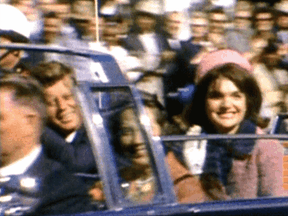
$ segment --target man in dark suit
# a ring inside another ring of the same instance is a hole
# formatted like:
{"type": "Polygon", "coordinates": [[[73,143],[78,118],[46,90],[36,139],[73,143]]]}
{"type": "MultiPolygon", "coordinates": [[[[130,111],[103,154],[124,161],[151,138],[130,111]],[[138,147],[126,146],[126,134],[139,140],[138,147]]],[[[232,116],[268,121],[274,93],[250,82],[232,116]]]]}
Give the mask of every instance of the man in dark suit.
{"type": "Polygon", "coordinates": [[[193,84],[194,82],[195,71],[196,65],[189,63],[196,55],[201,49],[201,46],[193,43],[191,38],[187,41],[178,39],[177,37],[179,34],[181,23],[183,23],[183,16],[181,12],[177,12],[173,12],[167,13],[166,18],[167,40],[171,48],[175,52],[175,56],[168,67],[164,77],[164,84],[165,100],[166,108],[169,118],[169,119],[176,115],[178,115],[182,112],[186,102],[182,97],[183,93],[187,95],[188,92],[190,92],[189,86],[193,84]]]}
{"type": "Polygon", "coordinates": [[[156,94],[163,105],[164,105],[164,98],[163,75],[166,72],[165,67],[168,62],[172,59],[174,55],[171,51],[168,43],[164,36],[156,31],[157,22],[160,20],[158,18],[161,13],[161,8],[159,2],[150,0],[149,1],[141,0],[135,6],[135,22],[136,24],[135,31],[129,34],[127,38],[123,39],[123,45],[132,55],[136,55],[140,59],[143,74],[139,80],[136,84],[136,87],[141,90],[146,91],[152,94],[156,94]]]}
{"type": "Polygon", "coordinates": [[[46,128],[42,137],[42,142],[44,145],[44,149],[47,156],[61,163],[68,169],[73,172],[90,173],[97,173],[96,164],[88,138],[82,122],[82,117],[79,106],[76,101],[73,92],[74,83],[73,74],[74,73],[73,69],[59,62],[53,61],[39,64],[32,72],[32,74],[44,87],[47,112],[47,123],[50,128],[46,128]]]}
{"type": "Polygon", "coordinates": [[[77,178],[64,169],[64,167],[59,163],[49,159],[43,153],[40,138],[46,117],[46,111],[44,94],[41,86],[36,80],[16,74],[6,75],[0,79],[0,138],[1,142],[0,173],[0,215],[13,214],[21,215],[26,214],[33,215],[74,213],[90,211],[97,209],[90,202],[86,186],[77,178]]]}
{"type": "Polygon", "coordinates": [[[135,20],[136,26],[134,32],[130,33],[127,38],[123,41],[123,45],[125,48],[133,53],[139,54],[143,61],[143,66],[145,70],[149,71],[153,71],[159,68],[160,64],[165,60],[166,55],[164,52],[169,50],[169,45],[163,35],[159,34],[156,29],[157,24],[158,20],[158,16],[160,15],[161,11],[160,5],[156,2],[152,1],[148,1],[142,0],[137,3],[135,7],[136,14],[135,15],[135,20]],[[144,56],[141,54],[147,54],[144,56]]]}

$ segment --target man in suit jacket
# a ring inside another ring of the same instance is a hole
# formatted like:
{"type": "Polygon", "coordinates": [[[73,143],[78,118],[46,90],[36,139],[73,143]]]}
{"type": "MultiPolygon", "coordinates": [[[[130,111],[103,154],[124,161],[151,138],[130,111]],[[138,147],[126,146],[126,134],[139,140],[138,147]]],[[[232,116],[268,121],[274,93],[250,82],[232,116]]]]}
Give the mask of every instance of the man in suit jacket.
{"type": "Polygon", "coordinates": [[[123,42],[123,46],[128,50],[136,54],[138,53],[140,58],[142,59],[143,65],[144,70],[149,71],[154,71],[159,68],[160,65],[165,58],[162,53],[168,49],[169,49],[169,45],[163,35],[157,33],[156,28],[158,20],[158,16],[160,15],[161,11],[160,5],[156,2],[152,1],[148,1],[142,0],[137,3],[135,7],[136,12],[135,17],[136,28],[134,32],[130,33],[127,38],[123,42]]]}
{"type": "Polygon", "coordinates": [[[136,4],[135,9],[136,12],[135,17],[135,21],[137,28],[134,32],[129,34],[128,37],[123,40],[123,45],[131,54],[135,54],[140,60],[143,74],[137,83],[136,87],[141,90],[146,91],[152,94],[156,94],[163,105],[164,105],[164,98],[163,79],[162,79],[166,63],[171,60],[171,51],[168,43],[164,36],[156,32],[157,19],[161,12],[160,4],[156,1],[146,1],[141,0],[136,4]]]}
{"type": "Polygon", "coordinates": [[[73,69],[59,62],[53,61],[41,63],[32,71],[32,75],[44,86],[44,90],[47,110],[47,123],[49,128],[45,130],[42,137],[42,141],[44,145],[44,149],[47,156],[63,164],[68,169],[73,172],[90,173],[97,173],[96,164],[88,138],[82,122],[82,117],[79,106],[76,101],[73,93],[74,81],[73,75],[74,73],[73,69]]]}
{"type": "Polygon", "coordinates": [[[76,135],[72,141],[72,142],[67,145],[67,143],[63,137],[54,130],[48,127],[46,127],[43,133],[42,138],[42,142],[44,145],[44,151],[48,157],[58,161],[65,166],[65,168],[73,172],[88,173],[92,174],[97,172],[95,163],[90,145],[85,128],[82,125],[77,131],[76,135]]]}
{"type": "Polygon", "coordinates": [[[1,159],[0,168],[0,199],[0,214],[5,213],[14,213],[21,216],[25,213],[33,215],[75,213],[96,210],[97,208],[92,205],[85,185],[78,179],[65,170],[61,164],[49,159],[43,154],[40,142],[40,138],[46,117],[45,99],[42,88],[36,80],[16,74],[6,75],[0,79],[0,119],[1,159]]]}

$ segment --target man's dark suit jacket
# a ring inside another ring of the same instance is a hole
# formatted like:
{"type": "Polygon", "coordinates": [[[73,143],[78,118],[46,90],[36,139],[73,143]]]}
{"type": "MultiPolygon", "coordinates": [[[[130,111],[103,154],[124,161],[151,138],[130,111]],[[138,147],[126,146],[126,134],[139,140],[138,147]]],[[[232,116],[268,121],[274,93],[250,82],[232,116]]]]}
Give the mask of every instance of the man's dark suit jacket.
{"type": "Polygon", "coordinates": [[[171,90],[174,91],[178,88],[182,88],[184,87],[188,84],[194,84],[195,78],[196,69],[197,65],[192,65],[190,64],[190,60],[198,54],[202,48],[202,46],[197,44],[193,44],[191,41],[192,39],[187,40],[189,41],[181,41],[181,50],[177,54],[176,62],[177,68],[173,75],[172,74],[171,81],[172,79],[174,83],[174,85],[171,90]]]}
{"type": "Polygon", "coordinates": [[[42,135],[41,140],[44,148],[44,152],[47,157],[57,161],[61,163],[67,169],[72,172],[77,172],[94,174],[97,173],[96,163],[94,157],[91,146],[84,127],[82,127],[77,131],[76,136],[72,142],[73,143],[67,143],[63,137],[50,128],[46,127],[42,135]]]}
{"type": "MultiPolygon", "coordinates": [[[[164,77],[164,87],[165,95],[177,94],[179,88],[184,88],[190,84],[194,84],[195,80],[196,70],[197,65],[190,64],[191,58],[195,57],[197,53],[203,48],[199,45],[191,43],[191,39],[187,41],[180,41],[181,49],[177,51],[176,57],[173,63],[169,68],[167,72],[164,77]]],[[[178,98],[168,97],[166,99],[166,104],[167,110],[169,117],[171,116],[180,114],[183,110],[183,104],[179,102],[178,98]]]]}
{"type": "MultiPolygon", "coordinates": [[[[41,153],[36,160],[28,169],[23,175],[23,176],[35,179],[38,185],[37,189],[32,192],[34,193],[25,193],[24,197],[20,187],[17,191],[23,198],[22,200],[31,200],[31,197],[34,201],[28,205],[33,207],[28,215],[51,215],[79,213],[83,212],[94,211],[98,208],[92,204],[90,199],[86,185],[79,179],[66,170],[61,164],[55,161],[48,159],[41,151],[41,153]]],[[[20,180],[22,175],[18,176],[20,180]]]]}
{"type": "MultiPolygon", "coordinates": [[[[122,41],[122,45],[125,46],[123,47],[129,51],[145,51],[145,49],[141,41],[138,36],[140,35],[134,33],[133,34],[129,34],[127,38],[124,38],[126,39],[122,41]]],[[[169,45],[163,36],[160,34],[155,33],[155,36],[156,42],[158,46],[159,51],[162,52],[168,49],[169,49],[169,45]]]]}

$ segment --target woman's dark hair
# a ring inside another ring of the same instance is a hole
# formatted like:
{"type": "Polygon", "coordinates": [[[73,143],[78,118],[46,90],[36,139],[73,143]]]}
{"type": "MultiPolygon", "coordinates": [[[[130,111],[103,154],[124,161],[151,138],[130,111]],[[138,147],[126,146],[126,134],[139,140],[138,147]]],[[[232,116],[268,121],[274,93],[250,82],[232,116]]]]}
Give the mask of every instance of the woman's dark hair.
{"type": "Polygon", "coordinates": [[[261,91],[255,79],[251,73],[237,65],[233,63],[229,63],[215,68],[206,73],[206,75],[201,79],[196,88],[193,100],[185,109],[183,113],[183,118],[186,123],[190,125],[199,125],[207,129],[213,126],[207,116],[205,107],[208,89],[211,84],[216,80],[221,77],[227,78],[233,82],[239,89],[239,90],[245,94],[247,101],[247,109],[245,119],[250,119],[256,123],[261,106],[262,102],[262,96],[261,91]]]}
{"type": "MultiPolygon", "coordinates": [[[[166,110],[162,104],[158,101],[157,96],[149,93],[140,91],[141,100],[143,104],[144,107],[155,109],[157,113],[156,116],[156,120],[159,125],[160,125],[161,129],[161,134],[164,135],[179,134],[184,132],[179,128],[176,124],[169,121],[168,120],[166,110]]],[[[121,103],[118,102],[120,105],[115,108],[113,112],[109,115],[108,120],[108,128],[112,134],[111,139],[114,146],[115,151],[119,153],[120,154],[122,154],[120,139],[121,135],[121,115],[125,110],[130,109],[134,110],[136,116],[139,114],[131,99],[126,99],[121,103]]]]}
{"type": "Polygon", "coordinates": [[[157,123],[160,125],[161,129],[161,135],[165,135],[180,134],[184,132],[179,128],[179,126],[178,125],[168,119],[168,116],[166,108],[160,103],[155,94],[151,94],[143,91],[140,91],[142,103],[143,103],[144,107],[146,107],[154,109],[157,111],[156,118],[157,123]]]}
{"type": "Polygon", "coordinates": [[[124,112],[125,109],[131,108],[133,107],[128,106],[127,107],[118,109],[109,116],[108,119],[107,123],[109,131],[111,135],[110,139],[114,149],[118,154],[123,155],[123,154],[120,141],[121,133],[121,113],[124,112]]]}

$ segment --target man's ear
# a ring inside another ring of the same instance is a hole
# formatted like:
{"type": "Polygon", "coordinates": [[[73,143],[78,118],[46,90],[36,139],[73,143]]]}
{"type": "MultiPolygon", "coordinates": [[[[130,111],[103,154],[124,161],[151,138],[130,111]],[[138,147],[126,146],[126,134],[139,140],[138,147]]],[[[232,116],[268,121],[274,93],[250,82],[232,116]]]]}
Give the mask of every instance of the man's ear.
{"type": "Polygon", "coordinates": [[[27,123],[26,125],[27,129],[27,133],[30,134],[35,134],[37,130],[41,130],[42,126],[41,128],[41,119],[38,113],[36,112],[30,112],[26,114],[26,119],[27,123]]]}

